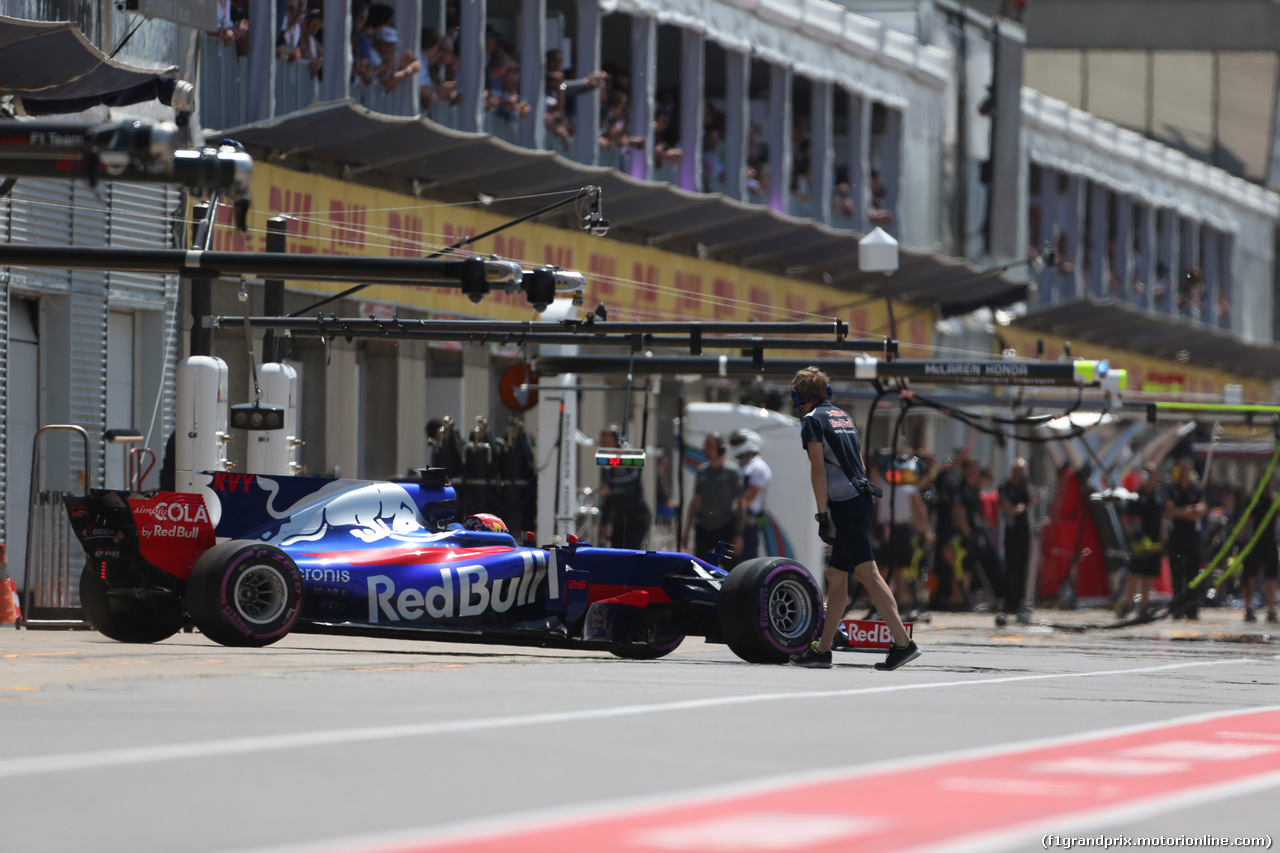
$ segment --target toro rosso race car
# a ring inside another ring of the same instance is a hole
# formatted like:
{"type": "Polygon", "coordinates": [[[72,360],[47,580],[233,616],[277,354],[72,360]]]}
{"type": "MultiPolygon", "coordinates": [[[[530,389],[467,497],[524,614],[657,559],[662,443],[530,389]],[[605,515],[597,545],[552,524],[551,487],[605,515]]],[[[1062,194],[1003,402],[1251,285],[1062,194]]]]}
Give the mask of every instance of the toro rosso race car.
{"type": "Polygon", "coordinates": [[[520,546],[497,517],[480,515],[455,524],[456,496],[440,472],[426,469],[413,481],[380,482],[226,473],[205,474],[198,493],[96,491],[66,498],[69,517],[87,556],[80,587],[83,611],[93,628],[120,642],[162,641],[191,623],[213,641],[230,646],[266,646],[294,631],[301,631],[603,650],[625,658],[653,659],[673,651],[687,635],[724,642],[746,662],[779,663],[817,637],[823,618],[822,595],[809,571],[787,558],[766,558],[745,562],[729,573],[688,554],[601,548],[582,543],[546,548],[520,546]]]}

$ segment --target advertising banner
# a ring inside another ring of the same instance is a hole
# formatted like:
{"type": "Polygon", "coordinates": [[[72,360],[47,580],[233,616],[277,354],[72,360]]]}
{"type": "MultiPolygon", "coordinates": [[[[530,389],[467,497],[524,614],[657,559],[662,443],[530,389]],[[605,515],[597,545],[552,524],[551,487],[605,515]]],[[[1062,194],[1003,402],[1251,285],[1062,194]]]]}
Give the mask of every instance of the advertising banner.
{"type": "MultiPolygon", "coordinates": [[[[1270,389],[1266,382],[1232,375],[1223,371],[1164,360],[1111,347],[1096,345],[1086,341],[1072,340],[1071,345],[1072,357],[1108,361],[1112,367],[1127,370],[1127,390],[1131,392],[1166,395],[1205,394],[1221,398],[1227,385],[1242,385],[1243,403],[1264,403],[1270,401],[1270,389]]],[[[1044,345],[1044,359],[1055,360],[1063,353],[1065,339],[1042,333],[1008,326],[999,328],[1000,337],[1021,357],[1035,358],[1040,340],[1044,345]]]]}
{"type": "MultiPolygon", "coordinates": [[[[537,264],[551,264],[579,270],[587,276],[586,308],[604,303],[611,319],[728,321],[839,318],[849,322],[853,337],[876,337],[888,334],[888,315],[883,298],[594,236],[535,223],[525,223],[473,244],[469,250],[537,264]]],[[[231,227],[231,211],[224,209],[212,248],[219,251],[265,251],[265,222],[276,214],[287,217],[287,252],[309,254],[364,255],[372,257],[418,257],[502,224],[505,218],[468,205],[444,204],[260,163],[254,167],[249,234],[242,234],[231,227]]],[[[361,292],[360,300],[445,314],[516,320],[533,319],[523,294],[491,293],[478,307],[457,293],[436,288],[375,286],[361,292]]],[[[925,357],[933,341],[932,315],[898,303],[894,309],[903,357],[925,357]]],[[[290,282],[289,289],[332,295],[356,283],[290,282]]]]}

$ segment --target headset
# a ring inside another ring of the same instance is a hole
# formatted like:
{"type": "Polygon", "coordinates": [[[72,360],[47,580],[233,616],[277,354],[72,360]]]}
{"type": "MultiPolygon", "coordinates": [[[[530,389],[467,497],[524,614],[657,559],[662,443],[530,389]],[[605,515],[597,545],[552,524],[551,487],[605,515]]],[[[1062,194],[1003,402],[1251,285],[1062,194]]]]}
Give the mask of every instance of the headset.
{"type": "MultiPolygon", "coordinates": [[[[802,395],[797,389],[793,388],[790,393],[793,403],[796,407],[800,407],[804,405],[805,401],[802,395]]],[[[830,399],[833,395],[833,390],[830,384],[826,384],[826,399],[830,399]]]]}

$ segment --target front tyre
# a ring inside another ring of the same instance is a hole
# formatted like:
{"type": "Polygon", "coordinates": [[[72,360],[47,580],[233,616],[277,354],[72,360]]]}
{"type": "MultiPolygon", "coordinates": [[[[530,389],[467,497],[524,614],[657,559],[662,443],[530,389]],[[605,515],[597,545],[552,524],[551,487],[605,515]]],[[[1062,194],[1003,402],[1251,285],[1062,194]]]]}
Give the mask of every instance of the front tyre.
{"type": "Polygon", "coordinates": [[[821,591],[808,570],[788,558],[767,557],[747,561],[734,568],[723,583],[718,602],[718,618],[723,638],[732,651],[745,661],[753,663],[785,663],[790,655],[802,651],[820,635],[824,616],[821,591]]]}
{"type": "Polygon", "coordinates": [[[94,561],[88,560],[83,570],[80,581],[80,597],[83,614],[92,627],[108,638],[125,643],[152,643],[164,640],[178,632],[184,623],[183,607],[177,596],[140,598],[125,594],[109,595],[107,583],[97,574],[94,561]]]}
{"type": "Polygon", "coordinates": [[[303,591],[303,577],[293,560],[286,553],[273,546],[248,540],[232,540],[209,549],[193,566],[187,587],[187,608],[196,627],[209,638],[225,646],[262,647],[278,641],[291,630],[301,611],[303,591]]]}

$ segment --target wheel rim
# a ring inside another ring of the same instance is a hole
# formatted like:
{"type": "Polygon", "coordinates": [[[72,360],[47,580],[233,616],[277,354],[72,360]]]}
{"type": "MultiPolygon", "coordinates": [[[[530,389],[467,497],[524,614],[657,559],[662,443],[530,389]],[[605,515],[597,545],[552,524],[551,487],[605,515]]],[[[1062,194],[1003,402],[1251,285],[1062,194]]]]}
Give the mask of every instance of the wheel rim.
{"type": "Polygon", "coordinates": [[[769,619],[771,630],[781,638],[789,640],[802,638],[811,626],[813,610],[811,599],[804,584],[794,579],[785,579],[776,585],[769,594],[769,619]]]}
{"type": "Polygon", "coordinates": [[[267,624],[278,618],[285,610],[288,602],[287,589],[285,578],[277,568],[267,565],[256,565],[251,567],[237,578],[233,591],[233,599],[238,613],[246,620],[255,624],[267,624]]]}

